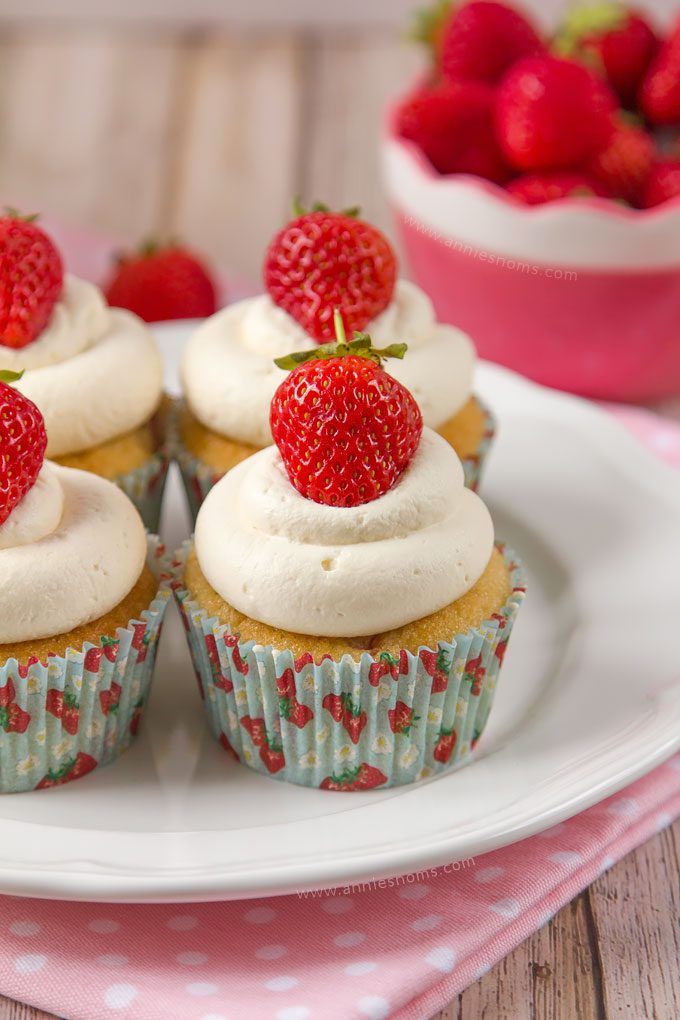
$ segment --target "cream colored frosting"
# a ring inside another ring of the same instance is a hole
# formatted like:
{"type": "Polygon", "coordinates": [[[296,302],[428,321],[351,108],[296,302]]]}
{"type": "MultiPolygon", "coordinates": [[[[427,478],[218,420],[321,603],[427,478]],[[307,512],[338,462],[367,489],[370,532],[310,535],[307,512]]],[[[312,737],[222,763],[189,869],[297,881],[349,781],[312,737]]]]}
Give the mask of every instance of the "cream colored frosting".
{"type": "Polygon", "coordinates": [[[67,274],[61,299],[55,307],[49,324],[37,340],[18,351],[0,345],[0,369],[26,372],[16,387],[38,405],[45,419],[48,437],[48,455],[54,457],[86,450],[136,429],[152,416],[160,401],[162,390],[162,361],[151,332],[139,318],[124,310],[108,308],[98,287],[67,274]]]}
{"type": "Polygon", "coordinates": [[[14,643],[61,635],[106,614],[122,601],[137,583],[145,563],[146,541],[144,526],[132,503],[115,485],[97,476],[46,462],[37,481],[0,529],[0,644],[14,643]]]}
{"type": "Polygon", "coordinates": [[[396,486],[378,500],[351,509],[322,506],[301,496],[290,483],[277,448],[266,448],[229,471],[208,495],[198,514],[195,535],[196,554],[205,577],[222,598],[253,619],[293,632],[334,637],[371,635],[395,628],[439,610],[464,595],[482,575],[492,553],[494,535],[491,517],[479,496],[464,487],[463,466],[445,439],[426,428],[415,456],[396,486]]]}
{"type": "MultiPolygon", "coordinates": [[[[269,409],[273,395],[285,376],[273,363],[273,359],[296,350],[312,349],[317,345],[289,314],[274,304],[267,294],[233,304],[206,320],[193,335],[185,350],[182,363],[182,383],[191,411],[205,427],[238,441],[257,446],[266,446],[272,442],[269,424],[269,409]]],[[[384,367],[411,391],[419,403],[425,424],[437,429],[464,405],[471,393],[476,350],[469,337],[454,327],[437,323],[431,301],[416,285],[401,279],[397,284],[392,302],[367,328],[378,348],[397,341],[407,343],[409,348],[404,361],[389,359],[384,367]]]]}

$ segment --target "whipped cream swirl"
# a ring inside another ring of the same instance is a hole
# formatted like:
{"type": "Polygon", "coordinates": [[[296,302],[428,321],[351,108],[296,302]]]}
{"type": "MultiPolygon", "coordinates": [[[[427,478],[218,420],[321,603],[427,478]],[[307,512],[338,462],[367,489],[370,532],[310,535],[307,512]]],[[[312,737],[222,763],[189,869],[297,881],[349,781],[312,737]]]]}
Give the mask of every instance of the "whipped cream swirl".
{"type": "MultiPolygon", "coordinates": [[[[285,374],[273,364],[273,359],[297,350],[313,349],[317,346],[296,321],[266,294],[236,303],[206,320],[196,331],[186,347],[182,364],[183,388],[192,413],[207,428],[235,440],[255,446],[266,446],[272,443],[269,421],[270,403],[285,374]]],[[[403,362],[391,360],[386,363],[386,370],[404,384],[418,401],[425,425],[436,429],[460,410],[471,394],[475,357],[475,349],[469,337],[454,327],[437,323],[432,304],[423,291],[410,282],[399,280],[391,304],[366,327],[377,347],[396,342],[407,342],[409,349],[403,362]]]]}
{"type": "Polygon", "coordinates": [[[35,484],[0,528],[0,645],[58,636],[105,615],[127,596],[139,579],[145,562],[146,542],[144,526],[132,503],[115,485],[95,475],[45,462],[35,484]]]}
{"type": "Polygon", "coordinates": [[[479,496],[464,487],[464,471],[454,451],[442,437],[426,428],[415,456],[396,486],[378,500],[351,509],[323,506],[301,496],[290,483],[277,448],[268,447],[235,467],[211,490],[201,508],[196,524],[195,547],[201,570],[215,591],[235,608],[258,621],[296,633],[334,637],[356,637],[382,633],[433,613],[464,595],[477,582],[489,562],[495,536],[490,516],[479,496]]]}
{"type": "Polygon", "coordinates": [[[54,310],[49,324],[37,340],[18,351],[0,345],[0,369],[26,372],[16,387],[35,403],[44,415],[48,437],[47,456],[55,457],[83,451],[134,430],[149,420],[158,406],[162,392],[162,361],[151,332],[139,318],[124,310],[109,308],[97,286],[67,274],[62,295],[54,310]]]}

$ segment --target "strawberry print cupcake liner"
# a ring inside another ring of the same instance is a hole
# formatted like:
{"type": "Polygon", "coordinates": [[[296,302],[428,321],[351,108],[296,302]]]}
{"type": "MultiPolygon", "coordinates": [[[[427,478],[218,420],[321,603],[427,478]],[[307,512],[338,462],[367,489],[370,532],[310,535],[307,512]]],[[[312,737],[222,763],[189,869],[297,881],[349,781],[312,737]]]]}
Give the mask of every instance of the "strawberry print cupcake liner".
{"type": "Polygon", "coordinates": [[[0,793],[16,793],[62,785],[113,761],[129,747],[137,732],[152,680],[157,646],[170,594],[164,548],[155,536],[149,536],[147,562],[159,580],[159,591],[147,610],[111,635],[103,635],[98,646],[86,642],[81,649],[68,650],[65,656],[50,656],[46,664],[36,661],[21,666],[12,658],[0,665],[0,793]]]}
{"type": "Polygon", "coordinates": [[[461,458],[461,462],[464,470],[465,486],[475,492],[479,487],[486,459],[493,442],[496,432],[496,421],[490,410],[479,398],[475,397],[482,411],[484,418],[484,427],[482,436],[475,453],[461,458]]]}
{"type": "Polygon", "coordinates": [[[273,778],[325,790],[354,791],[405,785],[466,763],[487,722],[507,644],[526,589],[524,569],[510,549],[498,544],[510,572],[512,591],[502,609],[482,625],[438,644],[436,648],[421,647],[416,654],[403,650],[398,658],[384,653],[376,659],[365,652],[359,662],[346,655],[338,662],[327,656],[316,664],[310,653],[295,659],[292,652],[241,641],[182,590],[183,565],[190,546],[188,542],[177,557],[173,587],[184,623],[200,691],[212,733],[230,755],[246,766],[273,778]]]}
{"type": "Polygon", "coordinates": [[[169,459],[163,447],[138,468],[114,479],[115,484],[124,491],[137,508],[147,530],[153,533],[158,532],[163,498],[169,466],[169,459]]]}

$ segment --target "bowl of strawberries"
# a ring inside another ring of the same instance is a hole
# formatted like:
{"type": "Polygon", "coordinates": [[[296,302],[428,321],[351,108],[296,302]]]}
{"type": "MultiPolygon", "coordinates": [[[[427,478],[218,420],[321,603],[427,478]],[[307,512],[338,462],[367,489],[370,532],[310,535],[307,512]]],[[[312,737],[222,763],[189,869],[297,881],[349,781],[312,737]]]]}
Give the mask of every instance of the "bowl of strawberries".
{"type": "Polygon", "coordinates": [[[419,37],[428,43],[432,67],[389,112],[383,146],[385,183],[413,277],[431,295],[439,318],[470,332],[481,355],[514,369],[543,384],[597,398],[640,402],[680,392],[680,20],[663,32],[641,14],[614,2],[572,8],[555,33],[541,33],[520,9],[492,0],[470,0],[452,5],[447,0],[419,19],[419,37]]]}

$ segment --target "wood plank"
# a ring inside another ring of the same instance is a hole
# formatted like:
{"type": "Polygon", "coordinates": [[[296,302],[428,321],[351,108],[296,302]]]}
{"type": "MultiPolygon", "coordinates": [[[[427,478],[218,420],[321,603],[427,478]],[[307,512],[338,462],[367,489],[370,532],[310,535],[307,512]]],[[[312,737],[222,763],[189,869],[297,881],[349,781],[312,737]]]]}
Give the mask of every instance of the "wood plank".
{"type": "Polygon", "coordinates": [[[0,996],[0,1020],[57,1020],[52,1015],[36,1009],[30,1006],[0,996]]]}
{"type": "Polygon", "coordinates": [[[283,35],[226,33],[197,41],[186,56],[182,87],[182,133],[176,152],[173,195],[166,213],[166,222],[174,231],[199,244],[210,256],[238,271],[258,278],[265,246],[286,217],[297,186],[297,161],[302,103],[302,46],[294,36],[283,35]]]}
{"type": "Polygon", "coordinates": [[[3,198],[27,210],[47,210],[61,218],[106,229],[132,240],[159,227],[163,201],[163,170],[172,129],[174,84],[178,63],[179,41],[171,36],[83,31],[40,31],[5,33],[0,40],[0,179],[3,198]]]}

